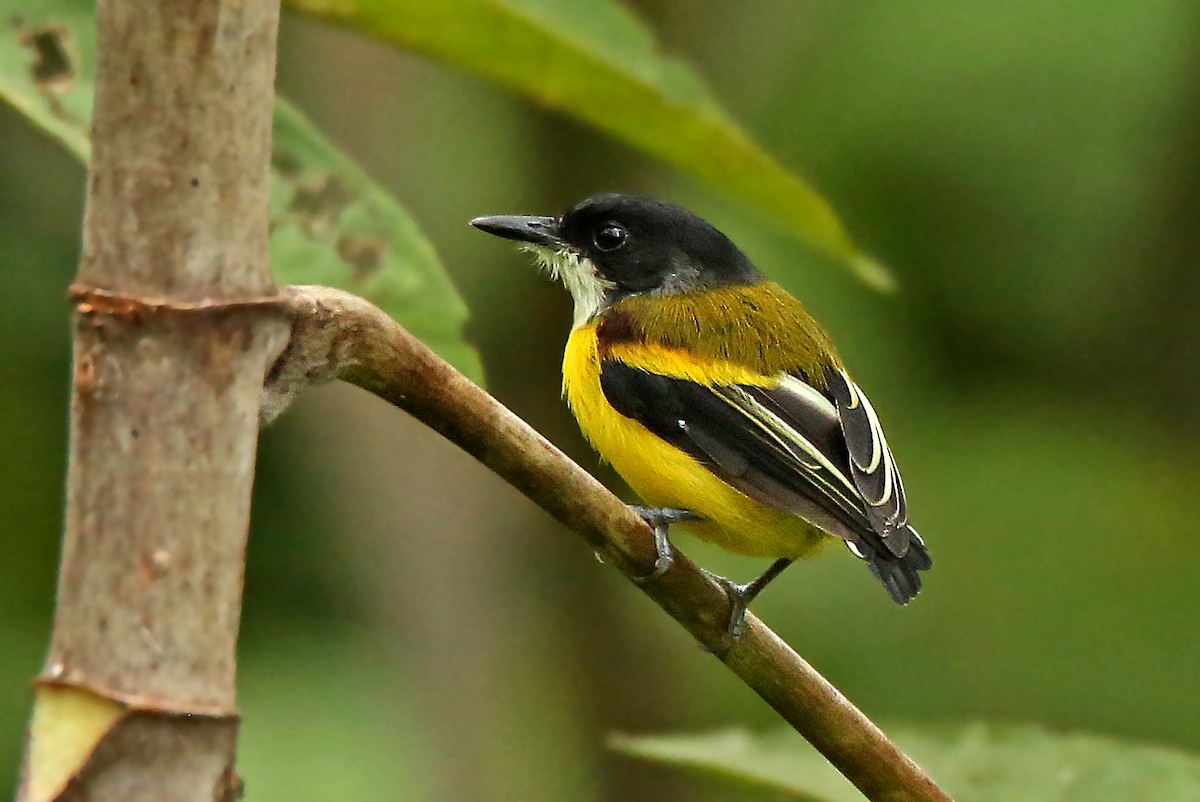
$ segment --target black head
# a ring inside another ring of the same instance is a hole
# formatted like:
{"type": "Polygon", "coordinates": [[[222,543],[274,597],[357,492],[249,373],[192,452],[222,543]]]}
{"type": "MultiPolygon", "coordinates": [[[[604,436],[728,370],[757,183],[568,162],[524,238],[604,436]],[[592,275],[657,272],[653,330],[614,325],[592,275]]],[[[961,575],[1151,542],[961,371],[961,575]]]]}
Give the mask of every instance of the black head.
{"type": "MultiPolygon", "coordinates": [[[[724,285],[756,283],[762,276],[734,243],[705,220],[679,206],[648,198],[621,194],[604,194],[583,200],[560,218],[511,216],[479,218],[470,222],[476,227],[496,235],[525,242],[560,255],[572,258],[574,269],[591,272],[595,278],[608,285],[607,302],[632,294],[650,293],[677,294],[724,285]]],[[[566,281],[566,266],[560,265],[556,268],[566,281]]]]}

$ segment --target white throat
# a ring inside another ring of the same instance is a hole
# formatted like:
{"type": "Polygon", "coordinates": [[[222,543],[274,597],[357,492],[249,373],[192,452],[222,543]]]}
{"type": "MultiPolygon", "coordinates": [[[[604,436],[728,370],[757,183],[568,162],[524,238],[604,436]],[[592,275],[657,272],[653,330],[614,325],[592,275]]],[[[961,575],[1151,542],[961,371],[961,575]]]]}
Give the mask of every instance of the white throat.
{"type": "Polygon", "coordinates": [[[616,285],[599,276],[593,263],[573,251],[561,251],[537,245],[529,244],[521,247],[533,254],[542,269],[546,271],[552,279],[561,281],[573,298],[574,304],[573,330],[586,324],[603,307],[606,294],[616,285]]]}

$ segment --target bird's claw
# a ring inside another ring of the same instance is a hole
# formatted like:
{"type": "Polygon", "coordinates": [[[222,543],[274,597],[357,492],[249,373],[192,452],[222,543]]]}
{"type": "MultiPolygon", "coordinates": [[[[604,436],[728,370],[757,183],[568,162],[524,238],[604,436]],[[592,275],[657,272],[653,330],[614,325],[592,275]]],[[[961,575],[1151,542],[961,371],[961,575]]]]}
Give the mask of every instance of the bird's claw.
{"type": "Polygon", "coordinates": [[[632,579],[635,583],[641,585],[652,581],[663,575],[674,564],[673,551],[668,535],[669,526],[674,523],[699,520],[700,516],[689,510],[666,508],[652,508],[632,506],[633,511],[649,524],[654,534],[656,553],[655,566],[649,574],[632,579]]]}
{"type": "Polygon", "coordinates": [[[718,575],[706,572],[725,592],[731,602],[731,611],[726,630],[718,640],[712,643],[702,644],[705,650],[713,654],[722,655],[729,651],[735,644],[745,628],[749,601],[754,597],[748,593],[752,584],[739,584],[718,575]]]}
{"type": "MultiPolygon", "coordinates": [[[[725,592],[730,599],[731,611],[726,631],[717,641],[704,645],[705,650],[718,655],[723,655],[733,647],[745,628],[748,606],[768,582],[790,563],[790,559],[777,560],[760,578],[745,584],[739,584],[720,576],[705,571],[725,592]]],[[[690,510],[667,508],[651,508],[632,506],[633,510],[650,525],[654,535],[657,556],[653,570],[645,576],[634,578],[636,584],[642,585],[652,581],[663,575],[674,562],[673,549],[668,536],[669,525],[676,523],[700,520],[701,516],[690,510]]]]}
{"type": "Polygon", "coordinates": [[[749,605],[769,583],[791,564],[793,558],[780,558],[775,561],[764,573],[751,582],[740,584],[710,573],[709,576],[723,588],[731,601],[731,613],[726,632],[716,643],[706,646],[708,650],[716,654],[724,654],[733,646],[744,629],[749,605]]]}

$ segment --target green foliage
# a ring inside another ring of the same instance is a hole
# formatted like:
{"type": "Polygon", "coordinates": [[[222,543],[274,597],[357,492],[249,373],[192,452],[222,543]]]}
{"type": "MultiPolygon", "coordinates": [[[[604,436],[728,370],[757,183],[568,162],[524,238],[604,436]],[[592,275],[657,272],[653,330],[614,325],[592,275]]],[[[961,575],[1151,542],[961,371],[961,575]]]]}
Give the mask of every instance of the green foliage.
{"type": "Polygon", "coordinates": [[[893,280],[882,266],[858,250],[829,206],[807,182],[785,168],[753,141],[723,110],[692,69],[662,54],[649,30],[623,6],[611,0],[567,4],[553,0],[452,0],[436,3],[419,0],[287,0],[290,7],[430,55],[517,90],[549,106],[571,114],[757,207],[799,235],[815,248],[849,265],[859,276],[878,288],[889,288],[893,280]]]}
{"type": "Polygon", "coordinates": [[[277,99],[274,118],[270,254],[274,275],[281,283],[312,283],[346,288],[373,301],[459,369],[479,382],[483,370],[476,351],[462,338],[462,327],[468,313],[448,278],[435,250],[400,204],[324,138],[294,106],[277,99]]]}
{"type": "MultiPolygon", "coordinates": [[[[650,32],[619,3],[559,4],[542,0],[468,1],[446,3],[295,0],[297,8],[437,56],[562,109],[752,203],[784,223],[817,248],[844,261],[875,286],[887,287],[891,280],[882,267],[858,251],[827,204],[807,183],[782,167],[731,121],[690,68],[659,53],[650,32]]],[[[461,334],[467,314],[432,246],[400,204],[327,141],[296,109],[280,101],[276,107],[271,212],[271,259],[276,276],[286,283],[321,283],[348,288],[373,301],[471,377],[483,378],[478,356],[461,334]]],[[[78,0],[47,0],[9,18],[10,36],[0,37],[0,95],[80,158],[86,160],[95,68],[94,5],[78,0]]]]}
{"type": "Polygon", "coordinates": [[[76,0],[41,0],[24,4],[21,9],[3,9],[0,38],[0,97],[15,107],[79,158],[86,160],[90,154],[88,127],[91,118],[96,58],[95,11],[93,3],[76,0]]]}
{"type": "MultiPolygon", "coordinates": [[[[275,277],[283,283],[321,283],[350,289],[376,303],[459,369],[479,382],[483,369],[476,352],[463,338],[462,328],[468,314],[432,246],[402,206],[335,147],[294,107],[279,99],[275,107],[270,216],[270,255],[275,277]]],[[[90,155],[88,136],[96,56],[94,4],[78,0],[45,0],[8,20],[14,34],[0,37],[0,95],[79,158],[86,161],[90,155]]]]}
{"type": "MultiPolygon", "coordinates": [[[[939,561],[922,598],[894,610],[856,561],[834,552],[793,568],[756,603],[755,611],[875,717],[939,721],[1019,718],[1200,750],[1194,667],[1200,664],[1195,580],[1200,564],[1194,520],[1200,424],[1200,285],[1195,268],[1200,80],[1197,5],[1186,0],[969,4],[948,0],[704,0],[653,4],[679,48],[698,55],[718,97],[734,98],[785,163],[802,165],[839,208],[854,209],[853,230],[903,276],[904,296],[886,299],[808,265],[797,244],[729,205],[712,217],[769,273],[799,293],[828,328],[879,410],[902,466],[915,521],[939,561]]],[[[670,772],[596,753],[595,732],[615,728],[772,727],[772,713],[611,574],[553,539],[559,525],[427,433],[364,399],[335,393],[310,399],[265,437],[255,506],[239,695],[246,717],[239,766],[252,797],[526,800],[780,799],[785,793],[714,782],[710,773],[670,772]]],[[[496,393],[590,468],[596,462],[556,397],[556,371],[569,303],[514,254],[461,226],[471,214],[549,208],[573,187],[609,170],[646,182],[611,148],[580,169],[573,136],[538,136],[535,155],[519,91],[500,93],[331,28],[294,19],[285,25],[280,74],[317,120],[347,119],[335,139],[391,178],[431,232],[472,308],[496,393]]],[[[0,0],[0,93],[22,112],[0,111],[0,535],[6,550],[0,565],[0,687],[18,689],[39,669],[51,608],[63,479],[69,345],[62,295],[76,256],[82,172],[24,125],[29,118],[82,153],[91,95],[60,81],[44,94],[25,86],[36,52],[17,38],[51,24],[66,28],[76,81],[89,86],[91,5],[63,0],[0,0]]],[[[1075,741],[1016,735],[1012,797],[1027,789],[1017,769],[1052,778],[1075,741]]],[[[594,19],[594,40],[641,38],[648,62],[658,58],[641,23],[625,30],[593,0],[562,0],[558,28],[594,19]]],[[[14,689],[0,703],[0,786],[12,787],[29,698],[14,689]]],[[[1118,745],[1092,751],[1105,779],[1147,777],[1162,752],[1118,745]]],[[[683,538],[678,547],[716,573],[747,579],[763,567],[683,538]]],[[[846,799],[847,786],[802,745],[779,762],[813,767],[808,792],[846,799]]],[[[957,792],[959,769],[900,728],[895,734],[938,779],[957,792]]],[[[296,186],[276,179],[277,192],[320,187],[318,164],[296,186]]],[[[695,187],[673,181],[662,192],[687,203],[695,187]]],[[[1125,799],[1188,798],[1136,787],[1125,799]]],[[[1166,752],[1160,776],[1178,777],[1166,752]]]]}
{"type": "MultiPolygon", "coordinates": [[[[1055,734],[1036,727],[973,724],[964,726],[896,727],[892,733],[906,752],[960,802],[1106,802],[1195,800],[1200,788],[1200,758],[1169,749],[1080,734],[1055,734]]],[[[862,799],[859,793],[793,731],[786,730],[758,736],[735,730],[699,736],[619,737],[612,740],[615,749],[636,757],[711,773],[744,784],[770,789],[805,802],[851,802],[862,799]]]]}

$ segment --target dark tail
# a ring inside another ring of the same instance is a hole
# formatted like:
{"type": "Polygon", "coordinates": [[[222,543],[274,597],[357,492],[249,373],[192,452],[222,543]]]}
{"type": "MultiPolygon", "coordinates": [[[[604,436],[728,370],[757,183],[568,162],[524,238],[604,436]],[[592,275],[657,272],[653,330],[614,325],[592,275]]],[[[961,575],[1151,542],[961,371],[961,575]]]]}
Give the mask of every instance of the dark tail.
{"type": "MultiPolygon", "coordinates": [[[[930,569],[934,564],[921,538],[914,529],[908,527],[908,548],[902,556],[897,556],[888,548],[873,549],[863,556],[872,573],[879,579],[895,602],[904,605],[917,595],[923,585],[918,572],[930,569]]],[[[888,539],[903,535],[899,532],[894,532],[888,539]]]]}

